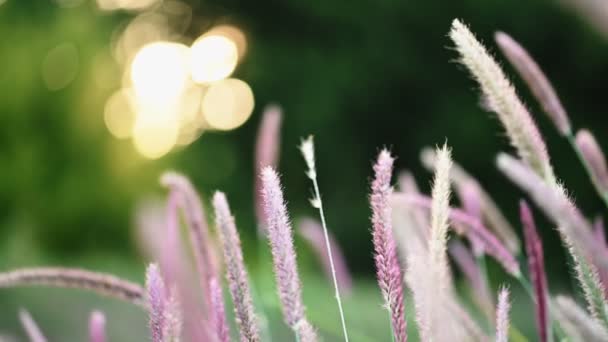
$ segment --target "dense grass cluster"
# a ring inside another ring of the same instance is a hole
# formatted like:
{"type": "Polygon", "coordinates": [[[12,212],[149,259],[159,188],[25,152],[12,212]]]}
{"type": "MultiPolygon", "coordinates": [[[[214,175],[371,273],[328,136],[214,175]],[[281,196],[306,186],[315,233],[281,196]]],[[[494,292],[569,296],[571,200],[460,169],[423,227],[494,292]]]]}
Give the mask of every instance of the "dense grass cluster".
{"type": "MultiPolygon", "coordinates": [[[[397,190],[392,186],[394,157],[387,149],[380,152],[373,167],[374,177],[370,185],[371,230],[377,279],[394,341],[404,342],[414,330],[422,341],[503,341],[523,339],[508,317],[512,299],[508,287],[501,287],[494,296],[485,271],[485,258],[492,257],[511,276],[524,286],[534,304],[538,341],[608,341],[608,305],[606,301],[608,276],[608,249],[601,220],[591,223],[577,208],[556,175],[543,139],[532,117],[499,65],[465,25],[455,19],[450,34],[462,62],[479,84],[485,108],[497,114],[516,152],[516,156],[500,152],[496,160],[498,169],[528,196],[556,227],[572,261],[573,271],[584,296],[585,309],[571,297],[551,295],[546,277],[542,243],[534,221],[532,209],[523,198],[519,204],[524,248],[513,228],[478,181],[452,160],[449,146],[422,150],[422,163],[435,173],[430,197],[420,193],[412,175],[406,171],[399,173],[397,190]],[[454,286],[449,257],[466,278],[474,297],[475,308],[465,306],[454,286]],[[405,298],[413,300],[415,326],[407,326],[405,298]],[[451,207],[452,190],[461,207],[451,207]]],[[[256,290],[250,281],[236,224],[225,193],[217,191],[212,200],[215,233],[210,232],[201,199],[187,178],[177,173],[165,173],[160,181],[168,190],[165,230],[143,238],[158,241],[161,248],[155,251],[156,262],[148,267],[145,287],[112,276],[83,270],[60,268],[21,269],[0,274],[0,287],[35,285],[70,287],[90,290],[136,304],[148,312],[150,336],[153,342],[200,341],[267,341],[270,329],[263,304],[255,298],[256,290]],[[232,308],[224,307],[223,277],[231,298],[232,308]],[[182,246],[181,226],[186,226],[188,246],[182,246]],[[231,332],[228,317],[234,317],[236,330],[231,332]]],[[[319,211],[319,222],[307,220],[294,230],[284,198],[280,177],[276,170],[281,122],[280,108],[273,106],[266,110],[256,147],[256,209],[260,239],[267,240],[273,260],[276,287],[284,321],[298,342],[319,341],[319,331],[306,313],[293,238],[294,231],[299,232],[317,252],[334,287],[344,341],[349,341],[349,333],[355,330],[345,318],[342,296],[350,293],[352,281],[339,247],[327,227],[317,176],[313,138],[304,139],[300,147],[313,188],[311,205],[319,211]]],[[[585,129],[574,133],[567,113],[545,75],[524,49],[504,32],[495,35],[498,46],[526,83],[558,130],[573,146],[601,198],[608,206],[608,170],[604,156],[591,133],[585,129]]],[[[105,342],[105,318],[101,312],[93,311],[89,326],[91,342],[105,342]]],[[[22,310],[19,317],[32,342],[46,341],[44,335],[27,312],[22,310]]]]}

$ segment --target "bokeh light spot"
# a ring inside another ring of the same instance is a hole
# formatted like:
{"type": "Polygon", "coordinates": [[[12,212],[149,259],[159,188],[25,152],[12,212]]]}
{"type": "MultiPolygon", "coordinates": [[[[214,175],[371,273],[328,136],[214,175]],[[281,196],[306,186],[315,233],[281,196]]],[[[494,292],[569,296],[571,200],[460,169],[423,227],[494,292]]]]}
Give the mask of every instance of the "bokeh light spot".
{"type": "Polygon", "coordinates": [[[175,102],[183,92],[189,80],[189,49],[185,45],[176,43],[164,42],[156,42],[144,46],[135,56],[131,65],[130,78],[138,100],[142,102],[147,106],[167,105],[175,102]]]}
{"type": "Polygon", "coordinates": [[[192,77],[195,82],[202,83],[207,83],[221,80],[229,76],[234,70],[238,62],[238,52],[237,45],[228,37],[220,35],[204,35],[193,43],[191,48],[192,56],[192,77]]]}
{"type": "Polygon", "coordinates": [[[151,159],[157,159],[168,153],[176,145],[178,134],[178,126],[176,121],[164,115],[157,115],[144,113],[140,113],[137,118],[133,132],[133,140],[136,150],[145,157],[151,159]]]}
{"type": "Polygon", "coordinates": [[[254,97],[251,88],[243,81],[236,79],[227,79],[213,84],[209,88],[204,96],[202,104],[202,109],[205,120],[212,128],[223,130],[230,130],[238,127],[244,123],[250,116],[254,107],[254,97]]]}
{"type": "Polygon", "coordinates": [[[131,136],[135,121],[136,115],[134,105],[134,100],[129,89],[122,89],[117,91],[107,100],[104,111],[104,120],[107,127],[111,134],[118,138],[127,138],[131,136]]]}

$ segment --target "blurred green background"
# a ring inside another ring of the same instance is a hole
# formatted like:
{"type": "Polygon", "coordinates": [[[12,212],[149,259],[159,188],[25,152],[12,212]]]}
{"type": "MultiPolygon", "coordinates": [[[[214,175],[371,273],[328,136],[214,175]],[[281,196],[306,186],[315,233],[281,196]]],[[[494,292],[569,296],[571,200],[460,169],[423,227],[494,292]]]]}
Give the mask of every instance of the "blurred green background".
{"type": "MultiPolygon", "coordinates": [[[[253,144],[263,105],[274,101],[284,107],[280,169],[292,217],[317,214],[309,205],[310,185],[304,174],[305,166],[296,147],[303,136],[315,134],[317,149],[317,167],[329,225],[342,245],[350,266],[358,278],[372,280],[373,272],[367,197],[373,157],[385,145],[398,156],[397,169],[413,169],[422,188],[427,189],[431,176],[421,167],[418,157],[421,147],[449,142],[456,160],[480,179],[515,225],[518,199],[522,196],[493,166],[496,152],[510,149],[496,118],[479,107],[478,93],[464,69],[454,62],[456,56],[446,35],[454,18],[462,18],[494,52],[493,31],[504,30],[527,47],[553,82],[576,128],[589,127],[602,145],[608,148],[605,98],[608,73],[608,39],[573,8],[559,1],[537,0],[488,1],[392,0],[360,1],[183,1],[191,10],[191,19],[177,18],[185,40],[192,40],[215,25],[227,23],[240,28],[247,36],[247,51],[233,76],[246,81],[253,90],[256,105],[252,116],[243,126],[229,132],[207,131],[191,144],[153,161],[138,155],[131,141],[114,138],[104,124],[104,105],[111,94],[121,87],[122,66],[112,58],[112,45],[121,29],[143,11],[102,11],[90,0],[0,0],[0,266],[3,271],[17,266],[66,264],[117,273],[141,282],[144,263],[133,234],[135,209],[142,200],[166,195],[157,180],[164,170],[177,170],[188,175],[206,200],[218,188],[227,193],[244,241],[246,254],[255,254],[253,144]],[[50,90],[44,79],[44,63],[52,49],[67,44],[76,48],[74,76],[59,89],[50,90]]],[[[545,136],[558,174],[588,216],[605,213],[574,154],[539,109],[510,67],[507,68],[545,136]]],[[[557,236],[550,225],[541,220],[552,288],[568,288],[567,271],[557,236]]],[[[13,331],[16,320],[13,307],[36,304],[35,290],[0,293],[1,330],[13,331]]],[[[298,242],[303,267],[313,272],[316,264],[307,248],[298,242]]],[[[53,310],[40,312],[42,322],[51,324],[53,310]]],[[[491,270],[495,286],[502,277],[501,270],[491,270]]],[[[376,303],[374,289],[368,285],[369,303],[376,303]]]]}

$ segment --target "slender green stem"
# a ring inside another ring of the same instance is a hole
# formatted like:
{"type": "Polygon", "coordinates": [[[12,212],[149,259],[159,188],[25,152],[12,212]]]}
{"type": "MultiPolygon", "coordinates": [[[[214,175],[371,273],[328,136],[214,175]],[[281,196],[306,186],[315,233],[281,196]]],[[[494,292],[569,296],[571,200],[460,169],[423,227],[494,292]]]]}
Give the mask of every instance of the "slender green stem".
{"type": "Polygon", "coordinates": [[[566,136],[568,141],[575,152],[580,162],[583,166],[590,180],[591,180],[596,191],[607,207],[608,207],[608,193],[603,192],[600,188],[598,188],[593,180],[594,179],[592,171],[590,166],[582,154],[576,143],[576,140],[574,135],[571,133],[566,136]]]}
{"type": "MultiPolygon", "coordinates": [[[[551,326],[558,340],[562,341],[563,339],[568,340],[569,338],[565,332],[561,328],[556,319],[554,313],[555,309],[553,304],[551,300],[549,303],[549,309],[551,317],[550,322],[551,326]]],[[[537,301],[531,283],[521,274],[517,279],[521,285],[526,291],[532,300],[533,302],[537,301]]]]}
{"type": "Polygon", "coordinates": [[[316,172],[314,172],[314,177],[311,177],[313,184],[315,195],[318,200],[318,208],[321,221],[323,229],[325,241],[331,269],[335,292],[335,297],[337,302],[340,315],[343,332],[345,341],[348,342],[349,341],[345,318],[341,300],[337,278],[331,249],[331,245],[329,240],[328,231],[325,218],[323,206],[317,181],[316,172]]]}

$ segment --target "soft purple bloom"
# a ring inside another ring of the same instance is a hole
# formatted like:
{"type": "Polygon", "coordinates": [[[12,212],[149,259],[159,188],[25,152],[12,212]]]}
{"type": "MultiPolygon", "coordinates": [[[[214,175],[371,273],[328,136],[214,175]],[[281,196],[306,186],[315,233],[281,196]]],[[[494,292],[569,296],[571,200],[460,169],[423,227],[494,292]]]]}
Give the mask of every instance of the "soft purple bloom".
{"type": "Polygon", "coordinates": [[[588,130],[582,129],[577,132],[575,139],[576,144],[580,152],[588,166],[591,174],[592,180],[599,193],[605,196],[608,191],[608,169],[605,157],[597,142],[591,133],[588,130]]]}
{"type": "Polygon", "coordinates": [[[297,269],[296,256],[293,240],[293,235],[278,175],[272,167],[265,167],[261,172],[262,186],[262,193],[266,222],[273,260],[276,280],[284,318],[286,322],[300,338],[301,342],[316,341],[316,336],[305,316],[305,309],[302,300],[301,285],[297,269]]]}
{"type": "Polygon", "coordinates": [[[47,340],[34,320],[29,313],[29,312],[22,308],[19,312],[19,318],[24,329],[30,341],[31,342],[46,342],[47,340]]]}
{"type": "Polygon", "coordinates": [[[398,258],[395,239],[393,235],[392,220],[392,210],[389,202],[392,192],[391,179],[394,159],[387,150],[382,150],[374,167],[375,177],[371,186],[370,202],[372,210],[372,229],[375,262],[378,282],[384,298],[386,306],[390,310],[391,320],[394,336],[397,342],[407,341],[406,324],[404,313],[403,275],[398,258]]]}
{"type": "MultiPolygon", "coordinates": [[[[258,133],[255,148],[255,166],[256,175],[259,175],[263,167],[270,166],[276,169],[278,164],[280,154],[282,117],[283,117],[281,107],[275,104],[270,104],[265,107],[262,119],[258,129],[258,133]]],[[[262,183],[260,177],[255,177],[255,200],[257,220],[259,229],[263,229],[263,225],[266,221],[264,216],[263,201],[261,197],[261,191],[262,183]]],[[[262,230],[261,233],[265,232],[262,230]]]]}
{"type": "Polygon", "coordinates": [[[246,342],[254,342],[260,340],[251,293],[248,276],[243,257],[239,235],[225,195],[221,192],[216,192],[213,198],[213,204],[217,229],[221,239],[226,267],[226,276],[234,305],[235,319],[238,326],[241,341],[246,342]]]}
{"type": "Polygon", "coordinates": [[[527,84],[531,91],[543,108],[545,112],[549,117],[562,135],[566,136],[571,133],[571,128],[569,119],[553,87],[545,75],[537,64],[523,47],[511,37],[507,34],[502,32],[495,33],[495,40],[505,56],[514,67],[527,84]]]}
{"type": "Polygon", "coordinates": [[[90,316],[89,323],[89,342],[106,342],[106,334],[105,330],[106,320],[105,315],[100,311],[93,311],[90,316]]]}
{"type": "Polygon", "coordinates": [[[0,288],[20,286],[45,286],[65,288],[73,288],[87,290],[94,292],[98,294],[123,300],[139,305],[143,305],[143,290],[140,285],[124,280],[112,275],[78,269],[46,267],[44,268],[28,268],[18,269],[4,273],[0,273],[0,288]]]}
{"type": "MultiPolygon", "coordinates": [[[[320,223],[313,219],[309,218],[304,218],[299,223],[298,233],[307,240],[315,252],[320,261],[326,276],[330,281],[332,278],[332,273],[324,237],[323,229],[320,223]]],[[[352,277],[349,270],[343,253],[339,245],[333,236],[328,232],[336,275],[336,279],[341,290],[348,294],[352,289],[352,277]]]]}
{"type": "Polygon", "coordinates": [[[531,211],[526,202],[522,200],[520,203],[520,216],[523,227],[525,240],[526,251],[530,276],[534,290],[537,328],[540,342],[545,342],[552,339],[549,336],[551,332],[548,302],[549,296],[544,261],[542,241],[538,234],[531,211]]]}

